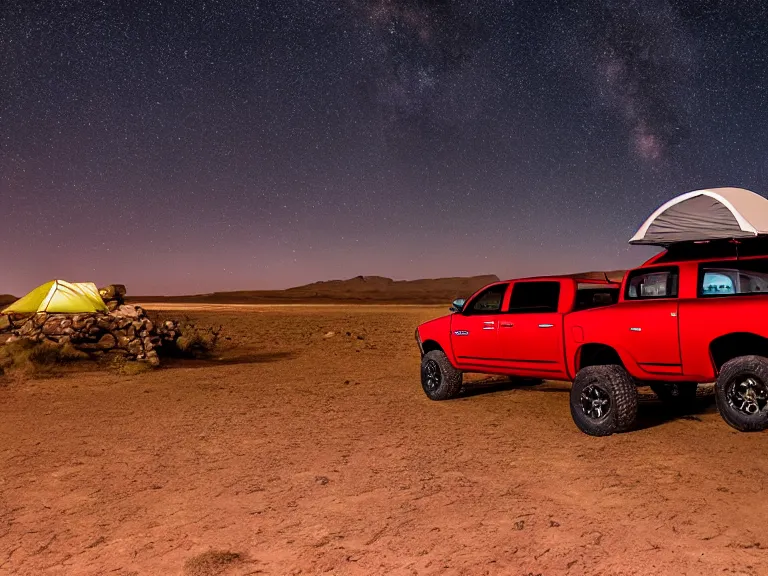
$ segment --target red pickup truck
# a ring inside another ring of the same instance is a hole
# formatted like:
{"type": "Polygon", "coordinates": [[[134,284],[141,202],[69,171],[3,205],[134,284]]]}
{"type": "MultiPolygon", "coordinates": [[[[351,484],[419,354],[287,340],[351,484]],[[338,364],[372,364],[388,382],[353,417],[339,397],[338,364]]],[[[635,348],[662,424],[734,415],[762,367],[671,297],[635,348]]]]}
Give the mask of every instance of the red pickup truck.
{"type": "Polygon", "coordinates": [[[552,277],[511,280],[488,285],[464,301],[456,301],[449,315],[421,324],[415,332],[421,355],[421,384],[429,399],[442,400],[458,395],[464,371],[571,381],[570,408],[576,426],[590,435],[607,435],[632,428],[637,414],[637,385],[650,385],[662,400],[682,404],[695,397],[697,383],[715,381],[716,404],[725,422],[741,431],[762,430],[768,427],[768,239],[762,238],[681,243],[672,245],[637,269],[628,272],[620,284],[552,277]]]}

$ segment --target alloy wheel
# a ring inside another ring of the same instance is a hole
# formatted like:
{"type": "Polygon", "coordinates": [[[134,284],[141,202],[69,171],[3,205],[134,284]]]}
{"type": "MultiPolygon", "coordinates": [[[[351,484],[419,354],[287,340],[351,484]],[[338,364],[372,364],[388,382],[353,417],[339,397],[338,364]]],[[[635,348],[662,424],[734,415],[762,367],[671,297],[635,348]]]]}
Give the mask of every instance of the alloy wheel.
{"type": "Polygon", "coordinates": [[[605,416],[610,409],[611,403],[609,394],[602,388],[595,384],[590,384],[584,388],[580,396],[580,401],[583,412],[588,417],[595,420],[599,420],[605,416]]]}
{"type": "Polygon", "coordinates": [[[426,362],[424,370],[424,384],[426,389],[431,392],[435,391],[440,385],[442,379],[441,376],[440,368],[436,361],[431,359],[426,362]]]}
{"type": "Polygon", "coordinates": [[[741,378],[733,381],[728,388],[727,397],[728,402],[732,407],[740,412],[751,416],[763,411],[768,403],[768,390],[765,384],[758,379],[751,377],[741,378]]]}

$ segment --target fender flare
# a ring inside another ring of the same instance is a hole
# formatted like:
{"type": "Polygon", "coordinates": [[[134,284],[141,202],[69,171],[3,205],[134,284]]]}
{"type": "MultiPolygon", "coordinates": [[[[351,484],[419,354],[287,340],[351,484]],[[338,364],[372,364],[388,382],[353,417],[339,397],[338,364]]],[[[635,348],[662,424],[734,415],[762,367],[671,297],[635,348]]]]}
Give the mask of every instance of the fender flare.
{"type": "Polygon", "coordinates": [[[645,373],[627,350],[619,346],[615,346],[604,342],[594,341],[584,342],[579,344],[577,349],[569,360],[568,370],[574,379],[578,371],[577,367],[580,363],[582,350],[585,346],[592,345],[604,346],[616,352],[623,366],[630,375],[636,376],[645,373]]]}

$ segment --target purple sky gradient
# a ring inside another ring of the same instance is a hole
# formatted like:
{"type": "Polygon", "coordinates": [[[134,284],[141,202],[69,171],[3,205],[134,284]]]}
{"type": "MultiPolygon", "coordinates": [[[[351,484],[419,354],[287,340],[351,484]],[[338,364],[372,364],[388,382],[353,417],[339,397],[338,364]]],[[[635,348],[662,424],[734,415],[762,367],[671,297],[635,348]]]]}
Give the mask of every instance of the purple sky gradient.
{"type": "Polygon", "coordinates": [[[0,9],[0,293],[20,295],[51,278],[125,284],[133,295],[283,288],[321,280],[376,274],[400,279],[487,274],[509,277],[631,267],[647,259],[655,250],[627,246],[628,239],[655,208],[676,194],[704,187],[739,186],[766,194],[768,136],[764,88],[768,83],[768,18],[762,3],[651,1],[634,10],[631,3],[470,1],[300,0],[141,3],[129,8],[106,2],[85,8],[16,0],[0,9]]]}

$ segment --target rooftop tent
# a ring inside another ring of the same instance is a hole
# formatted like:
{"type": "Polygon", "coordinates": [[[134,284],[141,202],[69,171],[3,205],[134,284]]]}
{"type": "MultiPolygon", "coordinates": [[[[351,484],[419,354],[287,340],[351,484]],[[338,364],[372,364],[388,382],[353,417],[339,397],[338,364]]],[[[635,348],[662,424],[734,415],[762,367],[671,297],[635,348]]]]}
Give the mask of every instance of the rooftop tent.
{"type": "Polygon", "coordinates": [[[101,297],[95,283],[71,283],[61,280],[53,280],[38,287],[3,310],[2,314],[22,314],[46,312],[51,313],[67,313],[100,312],[109,313],[108,309],[101,297]]]}
{"type": "Polygon", "coordinates": [[[643,224],[634,236],[630,239],[629,243],[665,246],[681,242],[743,238],[753,237],[768,233],[768,199],[746,189],[727,187],[694,191],[677,196],[657,209],[643,224]]]}

